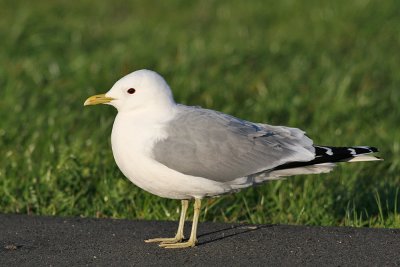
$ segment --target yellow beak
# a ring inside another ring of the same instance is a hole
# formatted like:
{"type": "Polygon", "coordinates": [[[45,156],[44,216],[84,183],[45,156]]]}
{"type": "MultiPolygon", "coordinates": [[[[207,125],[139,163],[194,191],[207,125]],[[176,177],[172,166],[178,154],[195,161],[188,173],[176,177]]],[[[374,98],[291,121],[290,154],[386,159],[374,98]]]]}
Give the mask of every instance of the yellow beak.
{"type": "Polygon", "coordinates": [[[105,94],[98,94],[100,95],[95,95],[90,97],[84,102],[84,106],[92,105],[103,104],[111,102],[115,98],[105,96],[105,94]]]}

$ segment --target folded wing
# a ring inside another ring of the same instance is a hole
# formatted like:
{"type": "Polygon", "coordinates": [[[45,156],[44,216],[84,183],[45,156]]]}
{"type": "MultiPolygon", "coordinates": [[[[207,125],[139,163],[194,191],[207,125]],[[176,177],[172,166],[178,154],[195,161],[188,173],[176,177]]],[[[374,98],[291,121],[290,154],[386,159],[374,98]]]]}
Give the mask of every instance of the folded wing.
{"type": "Polygon", "coordinates": [[[154,143],[153,152],[155,160],[175,170],[188,175],[197,176],[221,182],[227,182],[235,179],[270,170],[278,166],[291,162],[306,162],[315,159],[315,149],[312,141],[300,129],[280,126],[273,126],[245,121],[226,114],[211,110],[193,107],[178,105],[179,111],[176,116],[165,128],[167,138],[154,143]]]}

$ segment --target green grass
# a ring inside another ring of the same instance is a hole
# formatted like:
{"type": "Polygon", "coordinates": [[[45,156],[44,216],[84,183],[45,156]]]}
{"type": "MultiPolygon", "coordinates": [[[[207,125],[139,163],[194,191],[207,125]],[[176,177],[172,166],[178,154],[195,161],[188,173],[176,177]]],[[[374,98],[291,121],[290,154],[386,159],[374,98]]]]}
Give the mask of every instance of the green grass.
{"type": "Polygon", "coordinates": [[[384,227],[400,227],[399,191],[400,185],[400,28],[400,1],[261,1],[133,1],[132,5],[123,1],[75,1],[37,1],[33,4],[1,0],[0,5],[0,212],[52,215],[174,220],[178,218],[179,202],[155,197],[141,190],[124,178],[114,163],[109,141],[115,109],[104,106],[84,109],[82,105],[87,96],[107,91],[118,78],[134,70],[144,68],[154,69],[163,75],[172,87],[177,102],[215,109],[249,120],[303,128],[317,144],[339,145],[371,145],[379,147],[385,161],[376,163],[342,164],[331,174],[295,177],[248,189],[236,194],[208,200],[201,220],[235,222],[384,227]]]}

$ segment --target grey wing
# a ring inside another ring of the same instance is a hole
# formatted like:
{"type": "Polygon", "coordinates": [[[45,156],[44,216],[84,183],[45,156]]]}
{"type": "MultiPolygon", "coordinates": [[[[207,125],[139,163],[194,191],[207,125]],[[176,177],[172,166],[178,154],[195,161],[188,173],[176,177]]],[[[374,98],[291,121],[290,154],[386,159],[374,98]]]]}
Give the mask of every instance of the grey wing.
{"type": "Polygon", "coordinates": [[[311,140],[300,129],[278,126],[272,126],[264,124],[253,123],[236,118],[226,114],[206,109],[179,105],[179,111],[177,115],[169,124],[166,129],[167,137],[155,143],[153,150],[154,159],[170,168],[185,174],[202,177],[221,182],[226,182],[234,179],[269,170],[285,163],[299,161],[308,161],[314,159],[315,151],[311,140]]]}

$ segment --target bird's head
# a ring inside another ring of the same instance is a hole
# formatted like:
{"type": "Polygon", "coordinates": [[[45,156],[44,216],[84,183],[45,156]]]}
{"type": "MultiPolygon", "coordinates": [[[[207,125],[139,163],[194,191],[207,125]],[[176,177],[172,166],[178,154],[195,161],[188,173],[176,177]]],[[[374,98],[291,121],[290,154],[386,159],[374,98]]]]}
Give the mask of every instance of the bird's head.
{"type": "Polygon", "coordinates": [[[108,104],[114,106],[120,112],[136,110],[146,108],[155,108],[153,107],[161,108],[165,106],[167,107],[174,104],[173,96],[169,87],[165,80],[156,72],[148,70],[139,70],[129,74],[118,80],[108,92],[104,94],[96,95],[90,97],[84,102],[84,106],[100,104],[108,104]]]}

